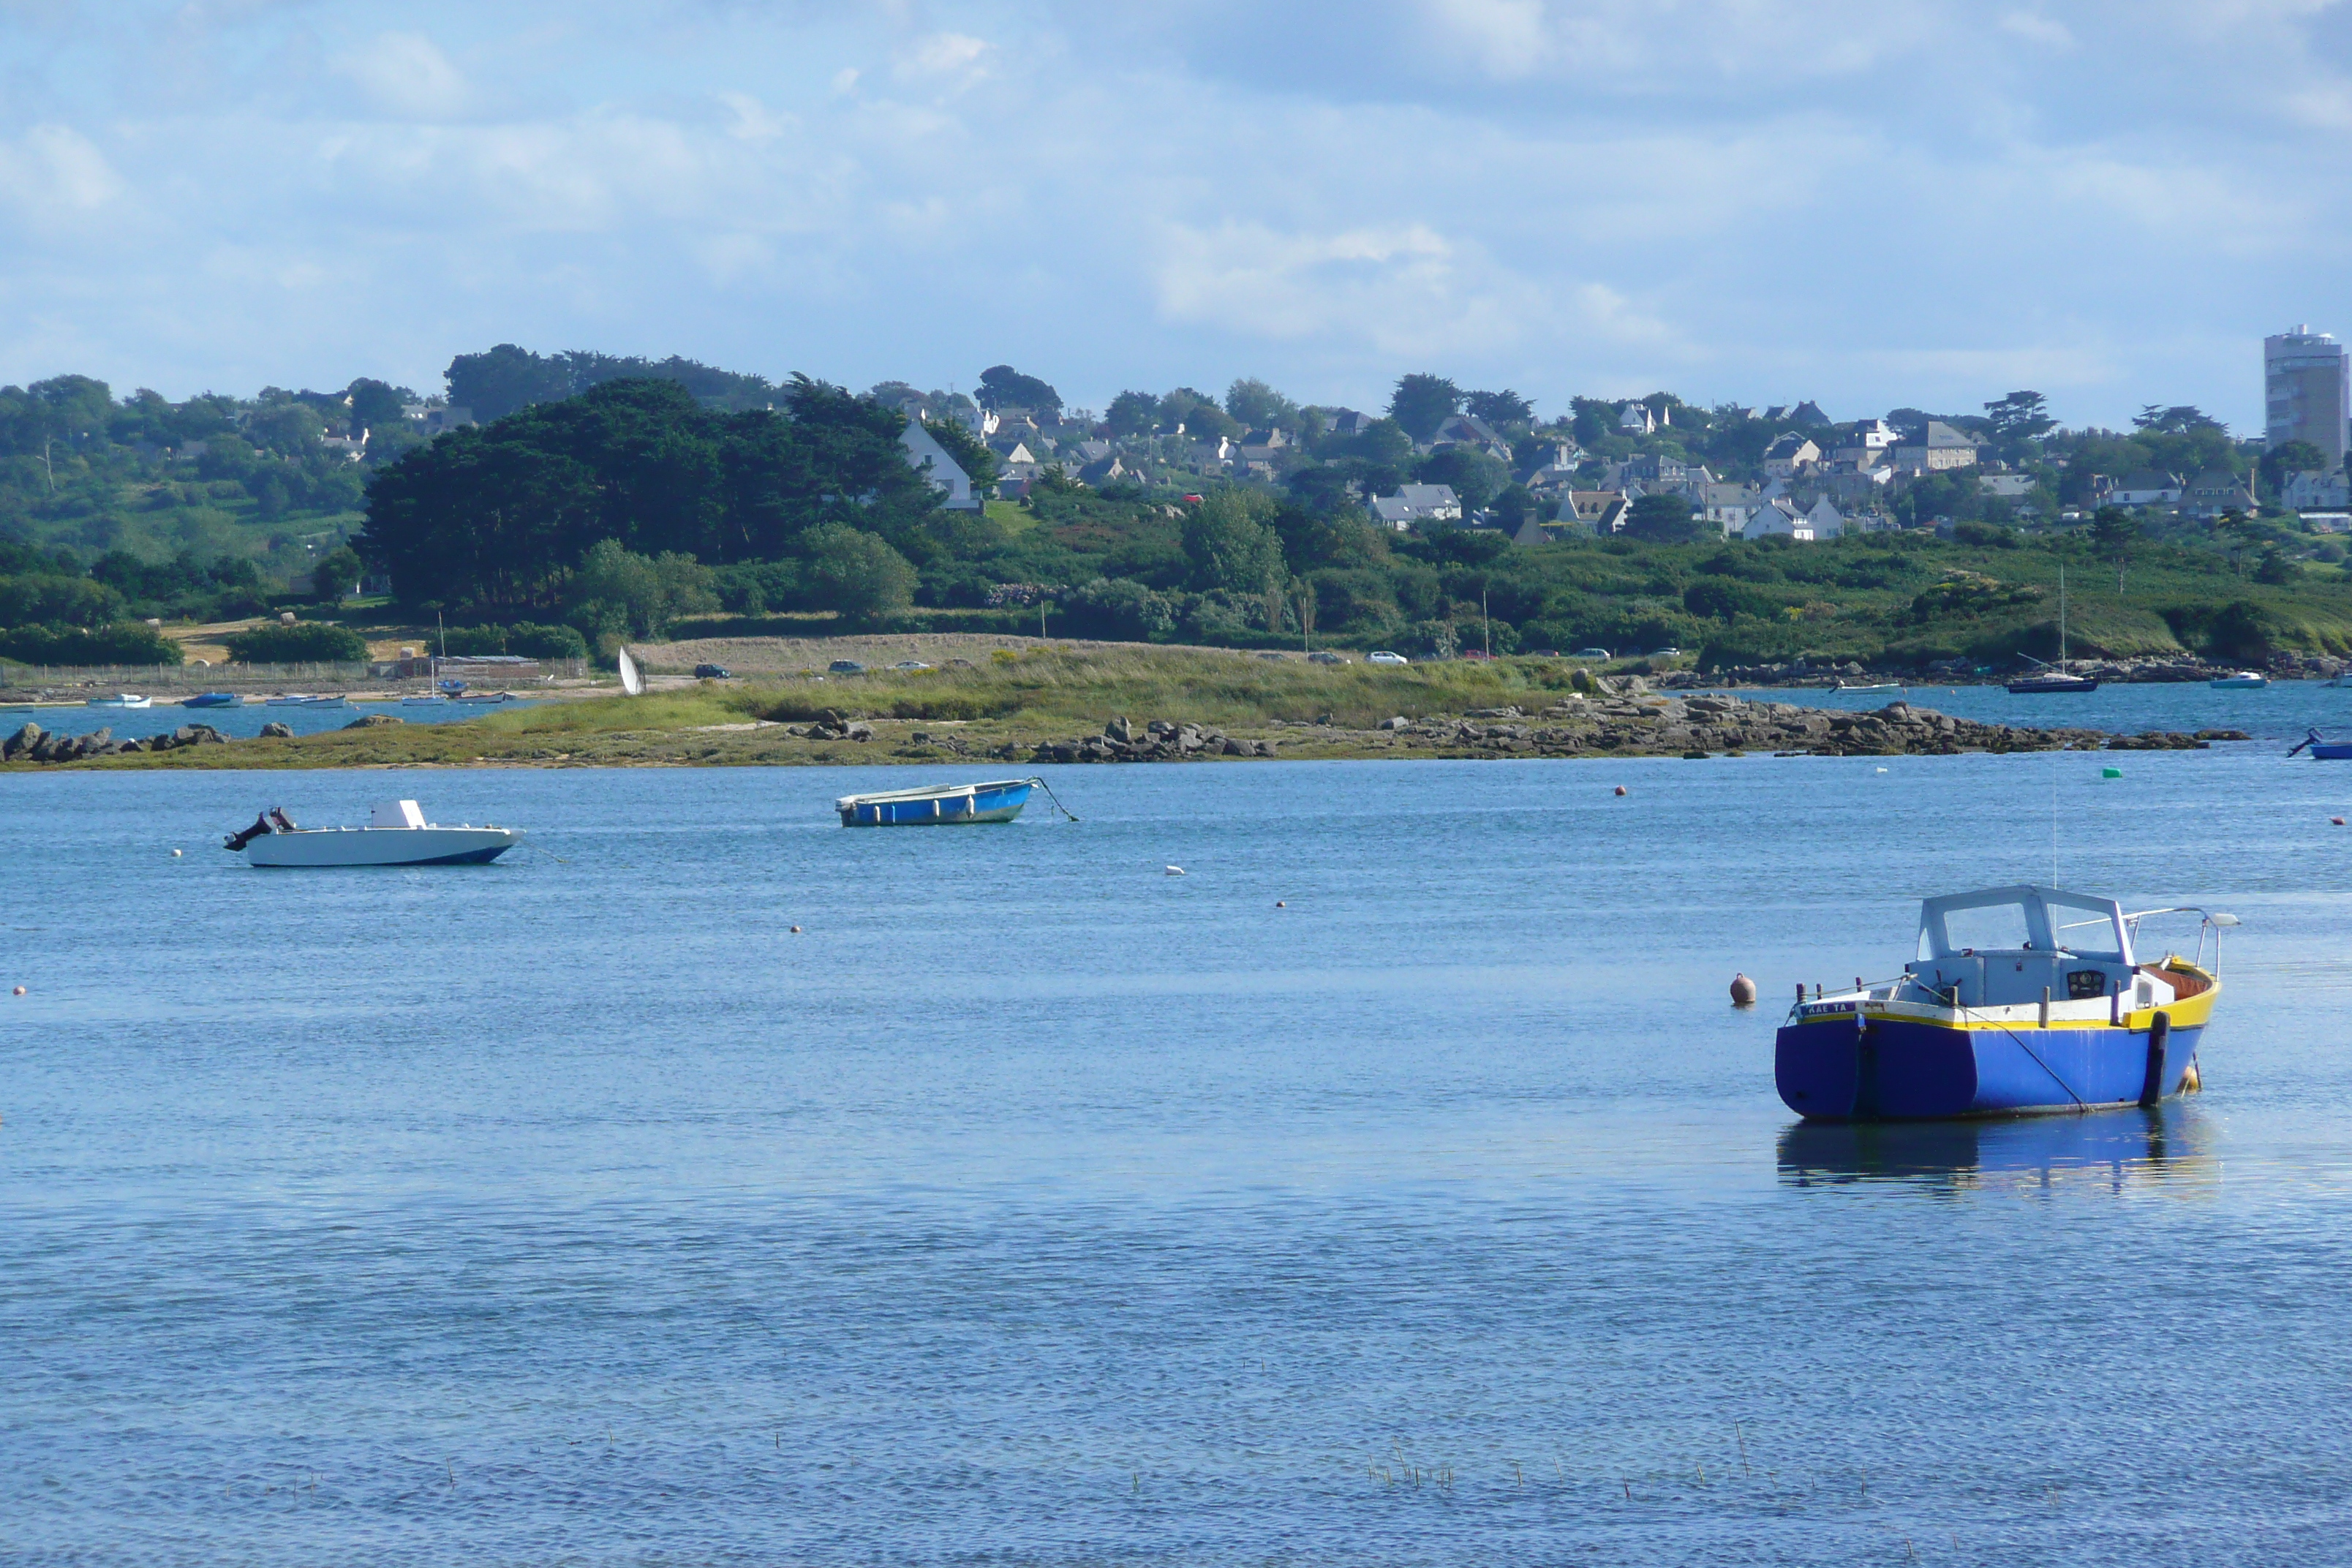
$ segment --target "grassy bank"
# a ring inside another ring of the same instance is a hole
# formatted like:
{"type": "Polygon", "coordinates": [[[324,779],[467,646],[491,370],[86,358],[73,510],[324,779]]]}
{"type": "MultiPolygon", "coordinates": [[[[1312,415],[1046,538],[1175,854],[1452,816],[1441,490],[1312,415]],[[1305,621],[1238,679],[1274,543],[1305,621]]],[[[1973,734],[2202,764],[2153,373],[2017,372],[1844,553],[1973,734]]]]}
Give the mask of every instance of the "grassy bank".
{"type": "MultiPolygon", "coordinates": [[[[268,768],[510,765],[707,765],[980,761],[1002,767],[1027,763],[1039,747],[1101,734],[1108,720],[1124,716],[1139,733],[1157,720],[1240,741],[1274,742],[1281,756],[1303,759],[1482,755],[1514,750],[1549,754],[1685,754],[1756,746],[1816,748],[1875,744],[1867,737],[1790,727],[1794,709],[1773,720],[1767,706],[1610,696],[1584,667],[1538,658],[1391,667],[1278,661],[1214,651],[1115,647],[995,656],[965,668],[720,683],[647,695],[588,699],[500,711],[450,724],[377,722],[328,733],[98,757],[61,765],[102,768],[268,768]],[[1383,730],[1381,723],[1401,717],[1414,727],[1383,730]],[[839,732],[851,721],[860,723],[860,739],[839,732]]],[[[2061,737],[2004,731],[1962,735],[1962,743],[2001,750],[2058,743],[2061,737]]],[[[1904,746],[1948,741],[1913,735],[1904,746]]]]}

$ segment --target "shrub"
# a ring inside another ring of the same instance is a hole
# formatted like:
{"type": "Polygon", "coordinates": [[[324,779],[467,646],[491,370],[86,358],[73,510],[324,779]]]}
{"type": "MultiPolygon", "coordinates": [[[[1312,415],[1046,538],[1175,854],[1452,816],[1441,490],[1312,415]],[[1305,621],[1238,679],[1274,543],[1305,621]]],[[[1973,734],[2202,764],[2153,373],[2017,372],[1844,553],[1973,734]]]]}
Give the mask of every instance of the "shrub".
{"type": "Polygon", "coordinates": [[[26,626],[0,632],[0,657],[29,664],[66,666],[114,665],[180,665],[184,660],[179,646],[142,622],[123,622],[93,630],[51,626],[26,626]]]}
{"type": "Polygon", "coordinates": [[[228,636],[225,640],[232,661],[246,663],[357,662],[368,658],[367,645],[358,634],[343,626],[326,623],[302,622],[292,625],[268,624],[228,636]]]}

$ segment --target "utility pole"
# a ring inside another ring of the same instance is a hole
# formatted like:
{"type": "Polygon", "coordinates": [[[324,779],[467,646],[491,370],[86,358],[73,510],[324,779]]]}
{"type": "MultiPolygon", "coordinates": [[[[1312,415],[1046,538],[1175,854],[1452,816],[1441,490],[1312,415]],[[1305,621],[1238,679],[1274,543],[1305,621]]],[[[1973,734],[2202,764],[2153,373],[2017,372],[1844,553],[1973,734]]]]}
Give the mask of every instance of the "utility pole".
{"type": "Polygon", "coordinates": [[[1484,640],[1484,650],[1488,658],[1491,658],[1491,624],[1488,615],[1488,588],[1482,584],[1481,602],[1482,605],[1482,633],[1484,640]]]}
{"type": "Polygon", "coordinates": [[[45,436],[43,456],[48,494],[53,497],[55,492],[53,466],[50,458],[50,448],[53,437],[45,436]]]}

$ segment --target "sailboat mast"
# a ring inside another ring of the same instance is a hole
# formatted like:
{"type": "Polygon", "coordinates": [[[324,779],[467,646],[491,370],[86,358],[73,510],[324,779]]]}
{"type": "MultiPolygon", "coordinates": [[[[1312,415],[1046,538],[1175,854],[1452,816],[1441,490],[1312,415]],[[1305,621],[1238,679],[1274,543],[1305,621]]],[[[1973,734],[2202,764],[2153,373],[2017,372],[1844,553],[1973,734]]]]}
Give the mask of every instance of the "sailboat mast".
{"type": "Polygon", "coordinates": [[[2067,668],[2066,646],[2066,596],[2064,570],[2062,563],[2059,569],[2061,595],[2061,602],[2059,610],[2060,670],[2063,674],[2067,668]]]}

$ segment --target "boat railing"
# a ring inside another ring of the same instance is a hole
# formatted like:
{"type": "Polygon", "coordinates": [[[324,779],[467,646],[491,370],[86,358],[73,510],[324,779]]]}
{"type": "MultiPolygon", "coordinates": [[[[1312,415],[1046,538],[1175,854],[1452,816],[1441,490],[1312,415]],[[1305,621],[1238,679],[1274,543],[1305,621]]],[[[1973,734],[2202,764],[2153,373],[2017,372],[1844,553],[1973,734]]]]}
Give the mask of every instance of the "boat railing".
{"type": "Polygon", "coordinates": [[[2174,906],[2127,913],[2122,918],[2133,937],[2135,954],[2137,950],[2138,922],[2144,919],[2165,915],[2193,914],[2200,917],[2197,947],[2190,962],[2205,969],[2204,951],[2209,932],[2213,945],[2213,961],[2208,971],[2218,979],[2221,972],[2221,930],[2242,924],[2235,915],[2208,910],[2200,906],[2174,906]]]}

